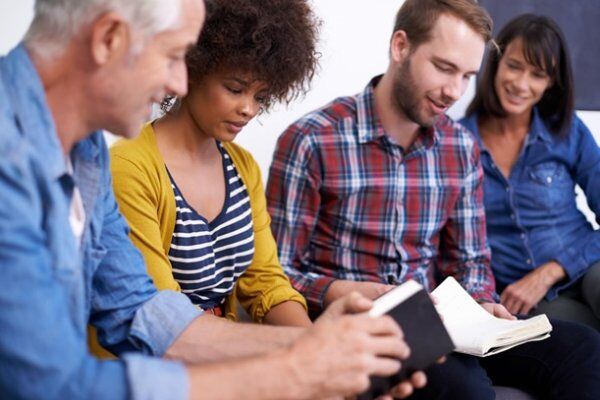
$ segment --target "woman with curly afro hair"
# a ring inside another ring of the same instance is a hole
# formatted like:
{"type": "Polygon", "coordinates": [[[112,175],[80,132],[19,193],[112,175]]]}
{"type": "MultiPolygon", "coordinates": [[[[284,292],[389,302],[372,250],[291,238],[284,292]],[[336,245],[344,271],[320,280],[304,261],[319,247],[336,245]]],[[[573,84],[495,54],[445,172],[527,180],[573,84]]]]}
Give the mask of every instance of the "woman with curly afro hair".
{"type": "Polygon", "coordinates": [[[140,136],[134,140],[118,142],[110,151],[115,191],[120,209],[130,223],[132,239],[145,257],[149,272],[157,288],[183,291],[198,307],[215,314],[234,318],[237,300],[254,321],[272,324],[304,326],[310,324],[304,298],[292,288],[278,261],[276,245],[272,236],[259,167],[250,154],[232,142],[250,120],[277,102],[287,103],[306,92],[316,69],[318,55],[316,46],[319,22],[305,0],[206,0],[207,18],[197,45],[187,52],[188,95],[175,100],[163,117],[144,126],[140,136]]]}

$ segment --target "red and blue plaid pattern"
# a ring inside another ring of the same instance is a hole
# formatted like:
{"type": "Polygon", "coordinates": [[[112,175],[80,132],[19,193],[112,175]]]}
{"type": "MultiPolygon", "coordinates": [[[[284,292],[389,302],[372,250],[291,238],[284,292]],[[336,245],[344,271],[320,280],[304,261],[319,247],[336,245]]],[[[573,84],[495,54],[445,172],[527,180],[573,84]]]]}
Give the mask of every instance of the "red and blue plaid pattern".
{"type": "Polygon", "coordinates": [[[376,78],[358,96],[340,98],[321,109],[307,115],[288,128],[278,141],[270,171],[267,194],[273,232],[278,243],[280,260],[296,289],[304,294],[313,313],[322,310],[322,299],[329,284],[336,279],[399,283],[412,278],[432,290],[438,278],[453,275],[478,300],[495,300],[495,287],[489,266],[490,254],[486,239],[485,218],[482,200],[482,172],[477,145],[467,130],[443,115],[432,129],[424,130],[406,153],[386,135],[374,109],[373,87],[377,83],[376,78]]]}

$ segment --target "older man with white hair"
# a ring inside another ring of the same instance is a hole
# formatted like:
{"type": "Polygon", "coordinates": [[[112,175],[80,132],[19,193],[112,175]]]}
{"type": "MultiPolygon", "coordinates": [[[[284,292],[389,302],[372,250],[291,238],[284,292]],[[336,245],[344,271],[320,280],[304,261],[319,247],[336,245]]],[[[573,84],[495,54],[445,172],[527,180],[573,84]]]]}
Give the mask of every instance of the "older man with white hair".
{"type": "MultiPolygon", "coordinates": [[[[112,193],[107,152],[101,128],[131,138],[149,114],[152,104],[167,95],[184,95],[188,89],[184,60],[187,48],[196,41],[204,19],[204,6],[202,0],[37,0],[34,20],[23,42],[0,61],[0,269],[4,284],[0,294],[0,392],[2,398],[37,399],[159,399],[202,398],[295,399],[352,395],[366,389],[369,375],[389,375],[399,370],[398,360],[409,353],[398,326],[389,318],[371,319],[364,313],[372,303],[356,293],[341,300],[309,330],[234,324],[200,312],[182,294],[170,291],[157,292],[146,272],[143,259],[127,238],[128,227],[119,212],[112,193]],[[119,360],[101,361],[87,353],[86,324],[96,326],[101,344],[120,356],[119,360]]],[[[424,375],[418,374],[397,388],[404,395],[424,383],[424,375]]]]}

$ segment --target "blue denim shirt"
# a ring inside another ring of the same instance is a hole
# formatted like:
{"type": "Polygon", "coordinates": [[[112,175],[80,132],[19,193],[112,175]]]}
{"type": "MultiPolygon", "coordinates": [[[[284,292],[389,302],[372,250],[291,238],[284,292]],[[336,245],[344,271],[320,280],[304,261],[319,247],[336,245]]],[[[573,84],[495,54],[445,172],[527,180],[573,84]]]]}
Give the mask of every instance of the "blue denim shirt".
{"type": "Polygon", "coordinates": [[[596,220],[600,222],[600,149],[588,129],[580,119],[574,115],[571,129],[568,136],[562,139],[552,135],[536,110],[534,110],[531,128],[521,153],[507,180],[495,165],[491,155],[482,142],[477,124],[477,115],[472,115],[459,121],[474,134],[482,150],[482,163],[484,171],[484,202],[486,213],[488,237],[492,251],[492,267],[500,291],[509,284],[521,278],[535,268],[553,259],[561,264],[567,273],[568,279],[557,284],[548,292],[546,298],[550,300],[556,297],[559,291],[569,286],[580,278],[592,264],[600,259],[600,230],[595,230],[577,208],[574,188],[577,183],[585,193],[589,204],[596,216],[596,220]]]}
{"type": "Polygon", "coordinates": [[[0,295],[0,397],[40,399],[165,399],[187,398],[188,392],[187,375],[182,364],[153,357],[162,355],[174,340],[200,312],[181,294],[169,291],[157,292],[146,272],[143,259],[128,238],[128,229],[113,197],[106,145],[101,132],[94,133],[76,145],[70,154],[74,169],[73,176],[69,175],[40,79],[22,44],[0,60],[0,272],[3,282],[0,295]],[[75,185],[80,189],[86,216],[86,224],[80,247],[76,244],[69,222],[70,199],[75,185]],[[100,343],[123,357],[119,360],[101,361],[88,354],[86,328],[88,322],[97,327],[100,343]]]}

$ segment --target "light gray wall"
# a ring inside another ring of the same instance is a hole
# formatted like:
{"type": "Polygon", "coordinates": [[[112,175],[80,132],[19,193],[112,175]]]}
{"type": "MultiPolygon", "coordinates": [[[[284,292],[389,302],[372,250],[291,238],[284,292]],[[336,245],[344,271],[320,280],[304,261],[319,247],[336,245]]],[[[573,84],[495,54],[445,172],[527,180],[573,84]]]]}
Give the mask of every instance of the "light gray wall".
{"type": "MultiPolygon", "coordinates": [[[[251,151],[261,168],[265,181],[277,136],[294,120],[315,108],[325,104],[337,96],[354,94],[362,90],[371,77],[384,71],[387,65],[388,55],[388,43],[392,28],[395,13],[403,1],[327,0],[312,0],[315,11],[323,20],[320,44],[320,50],[322,54],[320,71],[313,82],[312,89],[306,97],[295,102],[287,108],[283,106],[277,107],[269,114],[260,116],[250,123],[236,141],[251,151]]],[[[14,46],[22,36],[32,17],[33,0],[0,0],[0,54],[4,53],[14,46]]],[[[600,112],[579,112],[580,116],[590,128],[600,144],[600,112]]],[[[467,92],[459,102],[448,111],[451,116],[457,118],[462,115],[473,94],[473,82],[467,92]]],[[[585,199],[580,195],[580,207],[586,210],[585,199]]],[[[594,217],[587,208],[586,214],[591,221],[594,217]]]]}

